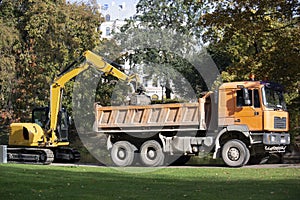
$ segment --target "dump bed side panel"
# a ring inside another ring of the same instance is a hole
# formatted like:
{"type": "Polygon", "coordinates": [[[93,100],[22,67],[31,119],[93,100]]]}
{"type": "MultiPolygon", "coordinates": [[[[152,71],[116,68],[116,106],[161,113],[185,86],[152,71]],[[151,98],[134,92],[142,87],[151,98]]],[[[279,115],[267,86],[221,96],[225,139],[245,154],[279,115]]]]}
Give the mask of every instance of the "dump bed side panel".
{"type": "Polygon", "coordinates": [[[161,104],[141,106],[119,106],[103,107],[99,105],[95,105],[96,113],[96,132],[103,132],[114,131],[114,132],[130,130],[132,131],[155,130],[162,129],[166,130],[186,128],[202,130],[206,129],[205,124],[204,103],[201,98],[198,103],[187,103],[165,104],[161,104]]]}

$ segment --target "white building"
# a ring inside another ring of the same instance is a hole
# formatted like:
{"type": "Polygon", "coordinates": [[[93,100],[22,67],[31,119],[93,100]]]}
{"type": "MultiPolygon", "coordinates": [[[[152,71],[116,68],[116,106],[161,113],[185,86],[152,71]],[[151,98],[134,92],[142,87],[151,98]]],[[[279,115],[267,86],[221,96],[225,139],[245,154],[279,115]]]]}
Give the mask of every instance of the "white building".
{"type": "Polygon", "coordinates": [[[101,24],[100,28],[101,34],[101,38],[112,39],[113,35],[113,33],[117,33],[119,32],[121,27],[127,23],[123,20],[114,20],[112,21],[106,21],[101,24]]]}

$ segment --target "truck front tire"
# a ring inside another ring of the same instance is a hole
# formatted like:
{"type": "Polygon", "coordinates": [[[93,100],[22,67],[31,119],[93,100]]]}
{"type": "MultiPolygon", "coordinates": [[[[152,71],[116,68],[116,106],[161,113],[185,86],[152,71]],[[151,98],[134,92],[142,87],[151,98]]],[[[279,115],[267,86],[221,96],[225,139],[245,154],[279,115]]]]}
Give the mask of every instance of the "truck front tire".
{"type": "Polygon", "coordinates": [[[111,158],[113,162],[116,166],[123,167],[129,166],[133,164],[134,160],[135,152],[134,154],[135,149],[133,145],[127,141],[119,141],[115,143],[114,143],[111,150],[111,158]]]}
{"type": "Polygon", "coordinates": [[[230,140],[223,145],[222,150],[222,158],[226,165],[230,166],[231,167],[239,167],[245,165],[249,161],[250,155],[250,151],[242,141],[235,139],[234,140],[230,140]]]}

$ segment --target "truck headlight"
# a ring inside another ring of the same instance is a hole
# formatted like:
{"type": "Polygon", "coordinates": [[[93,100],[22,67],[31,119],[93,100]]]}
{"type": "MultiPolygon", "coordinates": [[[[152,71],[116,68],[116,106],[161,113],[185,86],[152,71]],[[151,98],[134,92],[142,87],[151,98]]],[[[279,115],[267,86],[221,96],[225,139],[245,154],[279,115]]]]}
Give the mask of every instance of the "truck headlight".
{"type": "Polygon", "coordinates": [[[283,144],[287,143],[287,141],[285,137],[281,137],[280,143],[283,144]]]}
{"type": "Polygon", "coordinates": [[[272,143],[276,143],[276,135],[270,135],[270,142],[272,143]]]}

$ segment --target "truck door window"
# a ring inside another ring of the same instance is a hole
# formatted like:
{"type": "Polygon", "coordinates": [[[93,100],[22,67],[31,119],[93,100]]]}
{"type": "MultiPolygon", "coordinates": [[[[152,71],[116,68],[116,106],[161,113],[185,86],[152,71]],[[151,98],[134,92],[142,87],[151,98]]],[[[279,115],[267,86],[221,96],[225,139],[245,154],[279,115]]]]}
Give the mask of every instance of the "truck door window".
{"type": "Polygon", "coordinates": [[[241,90],[237,90],[236,100],[237,104],[237,107],[248,106],[252,106],[252,90],[249,90],[249,97],[250,101],[251,101],[249,105],[245,105],[245,101],[243,97],[243,91],[241,90]]]}
{"type": "Polygon", "coordinates": [[[260,103],[259,92],[256,88],[254,91],[254,106],[255,108],[259,108],[260,107],[260,103]]]}

